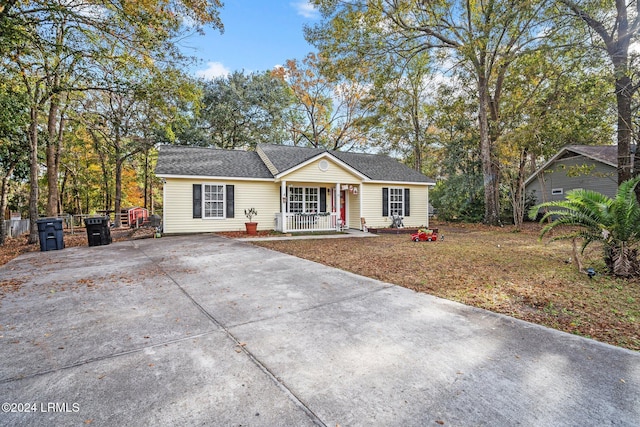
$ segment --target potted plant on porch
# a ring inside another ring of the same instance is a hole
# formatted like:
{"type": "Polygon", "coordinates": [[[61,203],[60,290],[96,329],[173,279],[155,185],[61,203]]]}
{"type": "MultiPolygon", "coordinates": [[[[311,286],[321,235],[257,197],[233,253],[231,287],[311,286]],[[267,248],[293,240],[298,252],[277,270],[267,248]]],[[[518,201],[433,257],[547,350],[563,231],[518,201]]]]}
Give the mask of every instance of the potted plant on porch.
{"type": "Polygon", "coordinates": [[[255,208],[251,208],[249,209],[245,209],[244,212],[246,217],[248,218],[249,222],[245,222],[245,225],[247,234],[252,235],[256,235],[257,233],[257,227],[258,223],[252,221],[252,218],[258,214],[255,208]]]}

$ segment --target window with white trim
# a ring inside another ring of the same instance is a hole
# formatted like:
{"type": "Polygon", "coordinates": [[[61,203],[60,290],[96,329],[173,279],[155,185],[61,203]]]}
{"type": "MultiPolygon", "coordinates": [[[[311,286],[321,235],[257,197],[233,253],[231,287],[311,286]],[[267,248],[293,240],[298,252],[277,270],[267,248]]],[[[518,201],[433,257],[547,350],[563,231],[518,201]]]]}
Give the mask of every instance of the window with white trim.
{"type": "Polygon", "coordinates": [[[289,187],[288,208],[288,212],[293,213],[319,213],[319,187],[289,187]]]}
{"type": "Polygon", "coordinates": [[[389,188],[389,215],[393,215],[396,214],[400,215],[404,215],[404,188],[389,188]]]}
{"type": "Polygon", "coordinates": [[[303,212],[304,208],[304,189],[301,187],[289,187],[289,203],[288,212],[293,213],[299,213],[303,212]]]}
{"type": "Polygon", "coordinates": [[[225,185],[203,184],[203,218],[225,218],[225,185]]]}
{"type": "Polygon", "coordinates": [[[305,204],[304,213],[318,213],[319,209],[319,197],[318,193],[320,188],[306,188],[305,195],[305,204]]]}

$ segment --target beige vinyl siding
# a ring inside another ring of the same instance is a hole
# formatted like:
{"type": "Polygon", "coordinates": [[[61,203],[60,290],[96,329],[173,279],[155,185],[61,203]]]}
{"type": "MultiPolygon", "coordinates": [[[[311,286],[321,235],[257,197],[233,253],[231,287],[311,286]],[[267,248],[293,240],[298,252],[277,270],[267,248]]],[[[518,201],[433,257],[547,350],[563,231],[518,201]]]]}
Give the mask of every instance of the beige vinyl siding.
{"type": "Polygon", "coordinates": [[[220,180],[186,179],[167,178],[164,187],[164,206],[163,231],[168,234],[177,233],[196,233],[226,231],[241,231],[245,229],[244,223],[248,221],[243,210],[253,207],[257,210],[258,214],[252,221],[258,222],[258,230],[273,229],[275,214],[280,211],[279,198],[279,186],[273,182],[220,180]],[[235,211],[234,218],[224,219],[202,218],[193,218],[193,184],[211,184],[234,185],[234,203],[235,211]]]}
{"type": "MultiPolygon", "coordinates": [[[[568,190],[579,188],[596,191],[611,197],[615,196],[617,189],[617,173],[614,167],[581,156],[571,157],[572,158],[561,159],[553,163],[544,171],[544,201],[551,201],[564,200],[568,190]],[[588,175],[582,174],[575,176],[568,176],[567,174],[571,169],[584,165],[595,166],[588,175]],[[562,194],[552,194],[552,189],[563,189],[562,194]]],[[[537,178],[529,183],[526,188],[527,194],[535,190],[537,203],[543,202],[543,187],[537,178]]]]}
{"type": "Polygon", "coordinates": [[[359,192],[356,196],[350,192],[347,192],[348,196],[348,200],[347,204],[348,212],[347,214],[348,218],[348,227],[355,229],[360,229],[360,198],[361,196],[359,192]]]}
{"type": "Polygon", "coordinates": [[[389,227],[391,223],[390,217],[382,217],[382,187],[410,188],[410,216],[404,218],[404,223],[405,227],[428,226],[428,217],[427,198],[428,186],[424,185],[394,184],[364,184],[362,189],[363,205],[362,217],[366,219],[367,227],[380,228],[389,227]]]}
{"type": "Polygon", "coordinates": [[[329,159],[324,158],[315,161],[303,167],[288,174],[283,175],[281,179],[288,181],[323,183],[334,183],[338,182],[344,184],[360,184],[360,178],[346,170],[341,166],[329,159]],[[319,167],[319,163],[323,160],[327,161],[329,166],[327,170],[323,172],[319,167]]]}
{"type": "MultiPolygon", "coordinates": [[[[326,182],[315,182],[295,181],[286,181],[286,187],[298,187],[321,188],[328,188],[335,189],[337,183],[328,181],[326,182]]],[[[277,185],[281,185],[279,182],[277,185]]]]}

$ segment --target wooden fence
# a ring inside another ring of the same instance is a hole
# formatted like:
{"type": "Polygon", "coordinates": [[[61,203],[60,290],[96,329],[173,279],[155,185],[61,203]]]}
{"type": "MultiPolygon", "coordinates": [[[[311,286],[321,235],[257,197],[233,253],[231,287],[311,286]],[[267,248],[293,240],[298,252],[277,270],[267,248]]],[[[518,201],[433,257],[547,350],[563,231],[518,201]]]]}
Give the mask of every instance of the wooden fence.
{"type": "Polygon", "coordinates": [[[5,228],[6,236],[14,237],[14,238],[19,236],[29,231],[29,219],[22,219],[18,220],[4,220],[1,225],[5,228]]]}

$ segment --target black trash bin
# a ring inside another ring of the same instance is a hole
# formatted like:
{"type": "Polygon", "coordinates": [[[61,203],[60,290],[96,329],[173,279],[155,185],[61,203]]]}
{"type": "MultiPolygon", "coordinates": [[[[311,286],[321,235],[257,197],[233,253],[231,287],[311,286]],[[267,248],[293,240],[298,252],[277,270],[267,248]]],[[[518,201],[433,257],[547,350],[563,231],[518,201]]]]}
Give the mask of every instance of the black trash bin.
{"type": "Polygon", "coordinates": [[[149,217],[150,226],[156,228],[161,226],[161,217],[158,215],[154,214],[150,216],[149,217]]]}
{"type": "Polygon", "coordinates": [[[109,216],[103,217],[95,217],[85,218],[84,220],[87,232],[88,242],[89,246],[109,245],[112,241],[109,225],[109,216]]]}
{"type": "Polygon", "coordinates": [[[62,219],[54,218],[46,218],[37,220],[37,224],[41,251],[60,250],[64,248],[64,245],[62,219]]]}

